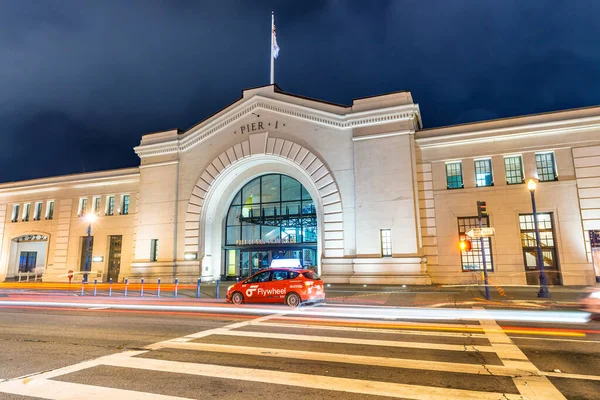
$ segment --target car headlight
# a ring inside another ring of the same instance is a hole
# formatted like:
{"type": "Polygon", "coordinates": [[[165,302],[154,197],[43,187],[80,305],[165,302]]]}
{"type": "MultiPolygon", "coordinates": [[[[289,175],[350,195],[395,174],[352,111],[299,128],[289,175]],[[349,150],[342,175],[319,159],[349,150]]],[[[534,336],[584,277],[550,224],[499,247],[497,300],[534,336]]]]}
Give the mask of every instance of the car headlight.
{"type": "Polygon", "coordinates": [[[591,298],[596,299],[600,299],[600,291],[594,291],[596,292],[592,292],[589,296],[591,298]]]}
{"type": "Polygon", "coordinates": [[[235,285],[230,285],[227,289],[227,291],[230,291],[233,287],[235,285]]]}

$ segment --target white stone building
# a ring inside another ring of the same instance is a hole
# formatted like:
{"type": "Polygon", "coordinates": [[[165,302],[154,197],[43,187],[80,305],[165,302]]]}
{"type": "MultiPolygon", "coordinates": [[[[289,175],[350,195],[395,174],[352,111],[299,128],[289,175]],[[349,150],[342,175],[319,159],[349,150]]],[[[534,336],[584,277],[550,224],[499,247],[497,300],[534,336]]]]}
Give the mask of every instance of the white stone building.
{"type": "Polygon", "coordinates": [[[44,281],[65,281],[69,270],[77,272],[85,268],[88,223],[81,216],[89,212],[99,215],[92,226],[91,271],[114,281],[162,278],[164,282],[179,277],[180,281],[231,279],[252,273],[280,258],[296,260],[305,266],[317,269],[328,282],[393,284],[470,283],[481,282],[482,258],[479,242],[474,241],[472,251],[460,252],[458,242],[477,222],[477,201],[486,201],[489,214],[483,225],[495,227],[496,236],[484,241],[491,284],[537,284],[531,198],[525,182],[531,177],[539,179],[536,194],[543,248],[543,258],[551,284],[590,285],[596,277],[588,231],[600,230],[600,107],[572,110],[423,130],[418,106],[408,91],[355,100],[351,106],[341,106],[283,93],[276,85],[245,90],[240,99],[186,131],[175,130],[144,135],[135,150],[141,160],[140,167],[0,184],[0,280],[25,279],[40,275],[44,281]]]}

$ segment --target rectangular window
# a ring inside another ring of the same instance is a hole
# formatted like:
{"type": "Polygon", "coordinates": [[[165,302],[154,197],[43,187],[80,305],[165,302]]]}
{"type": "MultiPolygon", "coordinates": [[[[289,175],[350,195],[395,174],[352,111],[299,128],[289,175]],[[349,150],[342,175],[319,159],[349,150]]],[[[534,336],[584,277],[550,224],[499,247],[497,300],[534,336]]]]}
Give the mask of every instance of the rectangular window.
{"type": "Polygon", "coordinates": [[[555,167],[554,153],[551,152],[547,153],[536,153],[536,164],[539,182],[548,181],[553,181],[557,180],[556,168],[555,167]]]}
{"type": "Polygon", "coordinates": [[[101,197],[94,197],[93,200],[93,212],[97,215],[101,214],[100,213],[101,199],[101,197]]]}
{"type": "Polygon", "coordinates": [[[462,172],[462,162],[458,161],[459,162],[452,162],[446,163],[447,187],[449,189],[456,189],[464,187],[463,183],[462,172]]]}
{"type": "MultiPolygon", "coordinates": [[[[462,270],[467,272],[470,271],[483,271],[483,258],[481,248],[481,242],[478,238],[471,240],[471,251],[461,251],[461,256],[462,270]]],[[[471,239],[465,234],[471,229],[479,226],[477,217],[459,217],[458,220],[459,236],[459,240],[464,240],[471,239]]],[[[483,240],[484,244],[486,268],[489,271],[493,271],[491,239],[488,237],[483,240]]],[[[482,227],[489,227],[489,217],[482,217],[482,227]]]]}
{"type": "Polygon", "coordinates": [[[110,216],[114,215],[114,210],[115,196],[107,196],[106,206],[106,210],[105,214],[110,216]]]}
{"type": "Polygon", "coordinates": [[[484,159],[482,160],[476,160],[475,163],[476,185],[478,187],[493,186],[492,170],[492,166],[491,159],[484,159]]]}
{"type": "Polygon", "coordinates": [[[87,198],[80,198],[79,203],[78,216],[80,216],[80,217],[85,215],[87,211],[87,198]]]}
{"type": "Polygon", "coordinates": [[[508,156],[504,158],[507,185],[518,184],[524,183],[524,175],[522,161],[522,157],[519,155],[515,156],[508,156]]]}
{"type": "Polygon", "coordinates": [[[392,255],[391,231],[390,229],[382,229],[381,231],[380,229],[381,247],[381,253],[383,257],[391,257],[392,255]]]}
{"type": "Polygon", "coordinates": [[[34,211],[34,215],[33,219],[37,221],[41,219],[42,209],[42,202],[36,202],[35,205],[34,211]]]}
{"type": "MultiPolygon", "coordinates": [[[[561,284],[560,272],[558,266],[558,260],[555,240],[554,237],[552,213],[537,213],[538,230],[542,255],[542,261],[547,279],[547,284],[557,285],[561,284]]],[[[537,253],[537,244],[533,214],[521,214],[519,217],[519,222],[524,259],[526,278],[527,284],[532,285],[539,285],[539,277],[540,271],[538,266],[537,253]]]]}
{"type": "Polygon", "coordinates": [[[126,215],[130,214],[129,213],[129,208],[130,196],[128,195],[122,195],[121,200],[121,214],[126,215]]]}
{"type": "Polygon", "coordinates": [[[150,261],[157,261],[158,259],[158,239],[152,239],[151,242],[151,248],[150,261]]]}
{"type": "Polygon", "coordinates": [[[23,217],[23,221],[29,221],[30,216],[31,204],[29,203],[25,204],[24,203],[23,217]]]}
{"type": "Polygon", "coordinates": [[[51,220],[53,219],[54,209],[54,201],[52,200],[47,202],[46,211],[46,218],[47,220],[51,220]]]}
{"type": "Polygon", "coordinates": [[[20,205],[19,204],[15,204],[14,206],[13,204],[13,209],[11,221],[14,222],[18,222],[19,218],[20,205]]]}
{"type": "Polygon", "coordinates": [[[19,261],[19,272],[23,273],[28,272],[32,272],[35,270],[37,258],[37,252],[20,252],[19,261]]]}

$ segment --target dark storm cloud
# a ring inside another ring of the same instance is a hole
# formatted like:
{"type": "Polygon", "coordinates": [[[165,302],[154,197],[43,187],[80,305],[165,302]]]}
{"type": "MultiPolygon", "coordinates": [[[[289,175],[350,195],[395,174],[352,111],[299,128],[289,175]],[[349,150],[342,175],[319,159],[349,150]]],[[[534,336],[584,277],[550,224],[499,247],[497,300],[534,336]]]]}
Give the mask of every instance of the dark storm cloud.
{"type": "Polygon", "coordinates": [[[276,64],[276,81],[285,91],[349,105],[353,98],[399,90],[411,90],[428,127],[599,104],[600,90],[597,43],[600,27],[596,20],[600,7],[596,1],[497,1],[493,0],[387,1],[182,1],[0,1],[0,115],[1,122],[0,181],[4,181],[137,165],[139,161],[132,150],[143,133],[179,127],[186,128],[239,97],[241,89],[268,84],[270,10],[275,10],[281,52],[276,64]]]}

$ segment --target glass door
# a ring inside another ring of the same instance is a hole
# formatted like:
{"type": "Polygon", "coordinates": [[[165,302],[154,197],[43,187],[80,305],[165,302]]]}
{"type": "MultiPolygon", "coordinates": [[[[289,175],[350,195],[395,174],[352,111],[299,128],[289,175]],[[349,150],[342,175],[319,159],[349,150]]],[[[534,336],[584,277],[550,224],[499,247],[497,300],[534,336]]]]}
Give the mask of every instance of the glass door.
{"type": "Polygon", "coordinates": [[[108,280],[112,279],[113,282],[117,282],[119,277],[120,269],[121,257],[122,239],[122,235],[116,236],[109,236],[109,244],[108,271],[107,278],[108,280]]]}

